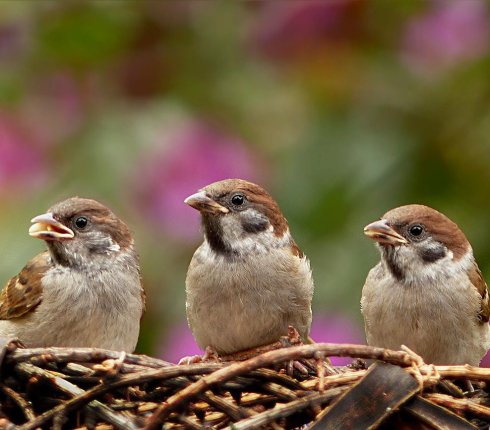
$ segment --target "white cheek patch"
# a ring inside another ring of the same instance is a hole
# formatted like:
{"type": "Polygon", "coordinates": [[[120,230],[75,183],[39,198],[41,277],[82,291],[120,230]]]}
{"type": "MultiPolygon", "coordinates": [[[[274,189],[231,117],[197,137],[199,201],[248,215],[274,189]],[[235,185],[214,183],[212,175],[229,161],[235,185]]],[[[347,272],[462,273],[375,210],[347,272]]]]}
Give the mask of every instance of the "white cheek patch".
{"type": "Polygon", "coordinates": [[[120,247],[118,243],[112,242],[112,243],[108,248],[109,251],[115,252],[120,251],[120,247]]]}
{"type": "MultiPolygon", "coordinates": [[[[458,275],[469,268],[472,263],[471,252],[467,252],[462,258],[457,261],[453,260],[453,252],[447,249],[445,256],[434,261],[428,262],[423,261],[418,252],[414,251],[412,247],[401,246],[396,253],[396,263],[400,268],[404,275],[404,279],[407,284],[422,284],[437,282],[443,282],[449,278],[454,277],[458,275]]],[[[424,246],[433,246],[430,242],[424,246]]],[[[439,245],[434,244],[434,248],[439,245]]]]}
{"type": "Polygon", "coordinates": [[[107,254],[120,251],[120,245],[112,239],[111,235],[105,235],[99,234],[96,236],[92,237],[92,240],[95,245],[96,243],[100,253],[105,253],[107,254]]]}
{"type": "Polygon", "coordinates": [[[264,215],[252,208],[250,208],[240,213],[234,214],[228,214],[221,218],[222,238],[228,247],[239,254],[254,253],[266,253],[272,248],[278,248],[291,242],[289,230],[280,237],[275,236],[273,225],[269,224],[266,229],[258,231],[246,231],[242,223],[244,214],[246,219],[256,219],[258,224],[264,219],[264,215]]]}

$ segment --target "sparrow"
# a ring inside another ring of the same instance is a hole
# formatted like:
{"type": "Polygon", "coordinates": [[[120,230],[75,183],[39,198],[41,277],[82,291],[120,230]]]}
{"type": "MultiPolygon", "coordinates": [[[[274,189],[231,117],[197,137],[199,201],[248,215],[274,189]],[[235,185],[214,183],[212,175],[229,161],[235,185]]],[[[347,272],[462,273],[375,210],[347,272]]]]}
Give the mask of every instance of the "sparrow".
{"type": "Polygon", "coordinates": [[[308,335],[312,319],[311,304],[313,292],[313,282],[309,261],[297,246],[290,233],[287,221],[271,195],[258,185],[239,179],[227,179],[209,185],[185,199],[185,203],[198,210],[201,214],[205,240],[194,253],[186,276],[186,310],[188,322],[197,343],[202,349],[209,347],[220,355],[226,355],[274,342],[284,335],[288,335],[288,326],[293,326],[304,340],[308,335]]]}
{"type": "Polygon", "coordinates": [[[18,275],[10,279],[0,294],[0,336],[17,338],[28,347],[93,347],[130,352],[134,351],[138,338],[140,321],[145,305],[145,295],[141,284],[138,257],[134,248],[134,240],[127,226],[109,209],[95,200],[73,197],[56,204],[44,214],[34,217],[29,232],[30,236],[44,240],[48,249],[30,260],[18,275]]]}
{"type": "Polygon", "coordinates": [[[490,331],[489,327],[490,305],[487,287],[473,255],[472,247],[458,225],[436,210],[423,205],[413,204],[396,208],[386,213],[381,219],[364,227],[364,233],[375,241],[381,253],[381,260],[369,273],[362,291],[361,307],[364,318],[366,334],[368,344],[398,350],[402,344],[407,346],[423,357],[425,362],[436,364],[463,364],[478,365],[490,346],[490,331]]]}

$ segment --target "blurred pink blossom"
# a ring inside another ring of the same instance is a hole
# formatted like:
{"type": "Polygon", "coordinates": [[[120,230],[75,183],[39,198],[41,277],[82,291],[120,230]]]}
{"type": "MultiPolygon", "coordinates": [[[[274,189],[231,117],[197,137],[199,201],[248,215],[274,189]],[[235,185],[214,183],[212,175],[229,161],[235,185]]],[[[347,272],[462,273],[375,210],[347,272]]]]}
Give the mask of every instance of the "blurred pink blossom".
{"type": "MultiPolygon", "coordinates": [[[[361,344],[366,344],[364,333],[360,326],[351,319],[344,315],[338,313],[326,314],[320,314],[316,313],[314,316],[310,333],[310,337],[316,342],[344,343],[361,344]]],[[[331,360],[333,365],[347,365],[354,360],[349,357],[332,357],[331,360]]]]}
{"type": "Polygon", "coordinates": [[[0,61],[8,63],[16,60],[23,55],[26,43],[26,36],[21,25],[13,23],[4,23],[0,25],[0,61]]]}
{"type": "Polygon", "coordinates": [[[93,92],[89,82],[77,79],[68,73],[60,72],[45,76],[38,80],[26,99],[23,106],[23,114],[32,128],[36,129],[37,142],[44,146],[50,146],[58,144],[77,132],[82,125],[90,98],[93,92]]]}
{"type": "Polygon", "coordinates": [[[290,58],[307,53],[318,48],[322,49],[325,44],[337,44],[356,39],[361,29],[361,12],[364,7],[363,3],[355,0],[304,0],[302,1],[280,1],[264,2],[255,36],[256,44],[261,51],[274,58],[290,58]]]}
{"type": "Polygon", "coordinates": [[[158,356],[163,359],[172,363],[178,363],[180,359],[186,356],[198,355],[202,355],[203,351],[198,347],[194,339],[191,331],[186,322],[182,321],[170,328],[166,337],[166,338],[160,346],[158,352],[158,356]]]}
{"type": "Polygon", "coordinates": [[[480,367],[490,367],[490,351],[488,351],[486,355],[483,358],[480,364],[480,367]]]}
{"type": "Polygon", "coordinates": [[[33,133],[27,130],[15,120],[7,116],[0,113],[0,191],[16,190],[20,187],[36,187],[43,183],[47,175],[47,166],[40,150],[36,145],[37,141],[33,138],[33,133]]]}
{"type": "Polygon", "coordinates": [[[485,2],[478,0],[450,0],[440,1],[432,0],[426,12],[410,20],[406,27],[402,42],[402,58],[409,67],[416,72],[427,73],[439,72],[460,63],[478,58],[487,52],[490,44],[490,33],[488,7],[485,2]]]}
{"type": "Polygon", "coordinates": [[[257,175],[256,162],[251,153],[240,139],[202,122],[192,122],[180,128],[169,137],[168,134],[162,137],[161,147],[139,167],[135,181],[135,190],[134,197],[145,214],[151,221],[167,233],[179,239],[194,240],[199,233],[198,227],[199,213],[182,203],[186,197],[212,182],[227,178],[240,178],[253,180],[257,175]]]}
{"type": "MultiPolygon", "coordinates": [[[[322,314],[314,316],[310,336],[317,342],[346,343],[365,344],[364,336],[361,329],[352,320],[345,316],[340,314],[322,314]]],[[[161,345],[158,354],[163,359],[175,363],[185,356],[197,355],[203,353],[197,345],[190,330],[185,322],[180,322],[169,330],[167,337],[161,345]]],[[[351,363],[352,359],[348,357],[333,357],[331,362],[335,365],[345,365],[351,363]]]]}

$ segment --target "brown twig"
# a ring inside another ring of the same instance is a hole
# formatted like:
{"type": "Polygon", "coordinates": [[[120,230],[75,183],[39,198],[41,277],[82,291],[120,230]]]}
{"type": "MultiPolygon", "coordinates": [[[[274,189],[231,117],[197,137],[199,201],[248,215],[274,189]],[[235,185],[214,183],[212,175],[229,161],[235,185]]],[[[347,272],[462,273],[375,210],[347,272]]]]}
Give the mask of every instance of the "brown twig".
{"type": "Polygon", "coordinates": [[[228,416],[233,419],[237,421],[243,418],[249,417],[252,414],[244,408],[237,406],[221,397],[213,394],[211,391],[207,391],[207,392],[200,396],[204,400],[210,405],[223,412],[228,416]]]}
{"type": "Polygon", "coordinates": [[[484,381],[490,381],[490,368],[484,368],[476,367],[468,365],[453,365],[451,366],[435,366],[435,368],[438,372],[442,378],[455,379],[466,379],[484,381]]]}
{"type": "Polygon", "coordinates": [[[423,396],[432,402],[445,407],[456,412],[465,413],[470,413],[474,415],[479,418],[487,420],[490,418],[490,407],[480,404],[467,398],[462,399],[458,398],[455,398],[445,394],[434,393],[430,393],[423,396]]]}
{"type": "MultiPolygon", "coordinates": [[[[57,388],[75,399],[80,399],[87,395],[87,392],[59,377],[54,373],[37,367],[29,363],[19,363],[16,367],[17,371],[29,377],[35,376],[44,378],[50,380],[57,388]]],[[[112,424],[117,428],[123,429],[134,430],[138,428],[134,422],[128,418],[111,410],[109,407],[97,400],[91,400],[87,406],[90,409],[99,417],[106,420],[112,424]]],[[[58,406],[36,418],[32,419],[18,428],[24,430],[35,429],[43,424],[47,421],[57,416],[65,416],[77,403],[69,401],[58,406]]]]}
{"type": "Polygon", "coordinates": [[[209,386],[218,383],[222,383],[234,377],[261,367],[267,367],[273,364],[287,361],[311,358],[319,352],[327,356],[352,356],[362,358],[376,358],[394,364],[409,366],[414,362],[411,356],[405,352],[388,350],[380,348],[361,345],[341,344],[332,344],[316,343],[318,344],[297,346],[270,351],[242,362],[238,362],[204,377],[169,398],[148,420],[145,430],[156,430],[159,425],[170,413],[193,397],[207,390],[209,386]]]}
{"type": "Polygon", "coordinates": [[[333,373],[323,366],[323,357],[346,356],[385,361],[399,366],[418,380],[421,400],[425,399],[429,413],[436,407],[446,412],[452,411],[468,417],[490,421],[490,407],[479,403],[477,398],[462,398],[462,393],[449,391],[452,396],[444,394],[451,379],[481,381],[490,381],[490,370],[469,366],[428,366],[412,351],[393,351],[361,345],[314,344],[295,346],[267,351],[241,362],[206,362],[184,366],[173,365],[164,361],[134,354],[123,355],[119,352],[86,348],[59,348],[5,349],[4,372],[0,376],[0,390],[16,404],[5,409],[5,420],[18,421],[21,411],[28,421],[19,427],[23,430],[50,424],[61,428],[67,420],[75,420],[79,427],[84,421],[88,426],[108,426],[133,429],[145,422],[147,429],[157,429],[164,420],[167,429],[178,430],[193,429],[212,426],[218,428],[231,427],[246,430],[266,425],[271,428],[287,427],[302,420],[317,420],[322,409],[331,411],[329,404],[364,381],[366,369],[335,368],[333,373]],[[284,374],[287,364],[293,362],[308,363],[309,375],[294,377],[284,374]],[[35,381],[48,389],[49,395],[40,399],[35,381]],[[13,370],[24,376],[19,379],[13,370]],[[432,391],[427,392],[427,386],[433,386],[432,391]],[[36,417],[37,411],[45,411],[36,417]],[[441,378],[445,380],[434,386],[441,378]]]}
{"type": "MultiPolygon", "coordinates": [[[[331,388],[337,386],[349,384],[356,382],[362,378],[365,374],[367,370],[360,370],[353,372],[347,372],[339,374],[327,376],[323,378],[323,383],[325,387],[331,388]]],[[[315,389],[321,381],[319,377],[318,379],[312,379],[302,382],[301,385],[306,389],[311,390],[315,389]]],[[[320,391],[320,387],[316,388],[320,391]]]]}
{"type": "Polygon", "coordinates": [[[35,418],[35,416],[31,406],[21,395],[9,387],[1,383],[0,389],[9,397],[14,401],[21,410],[27,420],[31,420],[35,418]]]}
{"type": "MultiPolygon", "coordinates": [[[[52,347],[50,348],[37,348],[17,349],[11,353],[6,357],[6,361],[10,363],[18,363],[24,361],[28,361],[38,365],[51,362],[59,363],[68,362],[100,362],[109,359],[119,359],[122,352],[93,348],[62,348],[52,347]]],[[[143,355],[131,354],[126,354],[125,363],[132,364],[153,368],[159,368],[169,366],[174,366],[174,364],[161,360],[143,355]]]]}
{"type": "Polygon", "coordinates": [[[324,404],[341,395],[348,387],[338,387],[330,390],[327,390],[322,393],[314,393],[288,403],[279,405],[272,409],[256,415],[248,419],[235,423],[226,430],[244,430],[255,429],[278,419],[287,417],[300,410],[303,410],[324,404]]]}
{"type": "MultiPolygon", "coordinates": [[[[85,405],[90,402],[96,397],[114,389],[131,385],[136,385],[155,380],[167,379],[178,376],[208,373],[221,368],[222,364],[210,363],[204,363],[195,365],[181,366],[175,365],[158,369],[152,369],[147,371],[124,375],[113,381],[101,384],[74,397],[63,404],[48,411],[38,417],[33,421],[26,424],[19,429],[24,430],[29,430],[41,425],[53,418],[56,414],[65,409],[72,410],[79,406],[85,405]]],[[[22,370],[29,366],[31,370],[36,367],[28,363],[19,363],[16,367],[22,370]]],[[[57,379],[62,387],[63,383],[73,385],[61,378],[57,379]]]]}

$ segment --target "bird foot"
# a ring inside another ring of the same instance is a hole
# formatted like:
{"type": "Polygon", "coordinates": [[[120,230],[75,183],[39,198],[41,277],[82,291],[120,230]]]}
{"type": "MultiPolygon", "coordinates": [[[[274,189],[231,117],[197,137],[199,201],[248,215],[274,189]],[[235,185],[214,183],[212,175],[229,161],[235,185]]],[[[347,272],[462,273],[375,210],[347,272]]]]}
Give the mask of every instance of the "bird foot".
{"type": "Polygon", "coordinates": [[[178,365],[187,365],[201,363],[203,360],[202,356],[198,355],[194,355],[190,356],[187,356],[183,357],[178,361],[178,365]]]}
{"type": "Polygon", "coordinates": [[[114,377],[120,373],[126,357],[126,352],[122,351],[120,354],[119,358],[115,359],[108,359],[99,364],[95,364],[92,368],[97,372],[102,374],[108,377],[114,377]]]}
{"type": "Polygon", "coordinates": [[[1,336],[0,337],[0,365],[1,365],[7,353],[13,351],[19,347],[24,347],[23,343],[18,339],[13,337],[1,336]]]}
{"type": "Polygon", "coordinates": [[[288,328],[288,335],[279,337],[279,340],[270,344],[262,345],[244,350],[235,352],[231,354],[224,355],[220,357],[222,361],[243,361],[256,356],[264,353],[282,348],[287,347],[298,345],[302,345],[303,343],[299,334],[297,330],[294,327],[290,326],[288,328]]]}
{"type": "Polygon", "coordinates": [[[179,360],[178,365],[187,365],[200,363],[205,362],[220,362],[221,360],[218,354],[212,347],[208,346],[205,350],[204,356],[197,355],[189,356],[184,357],[179,360]]]}

